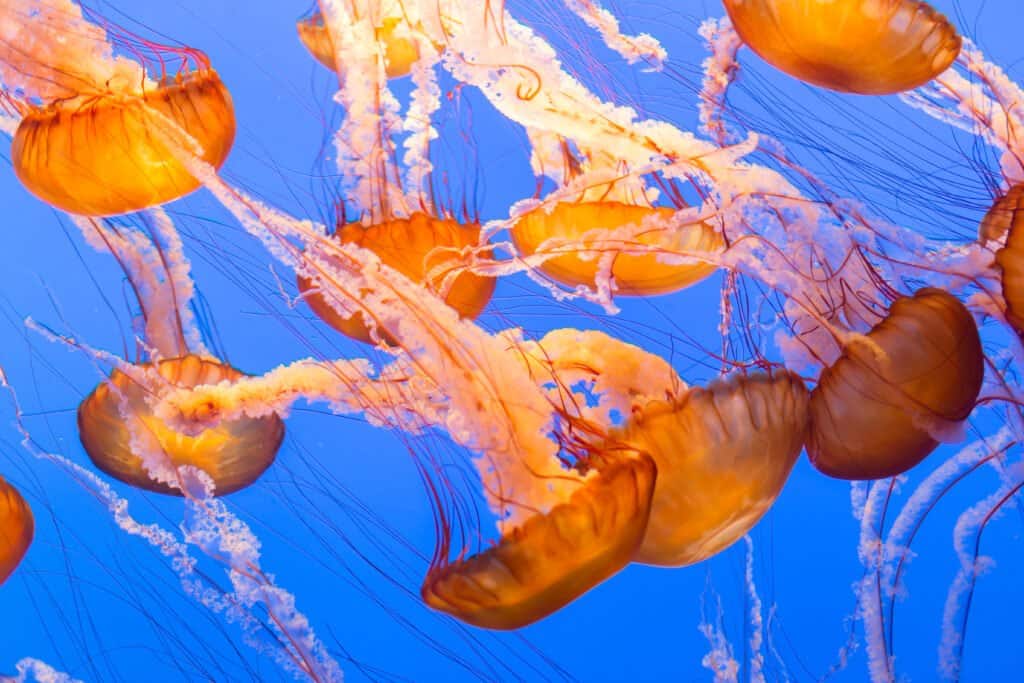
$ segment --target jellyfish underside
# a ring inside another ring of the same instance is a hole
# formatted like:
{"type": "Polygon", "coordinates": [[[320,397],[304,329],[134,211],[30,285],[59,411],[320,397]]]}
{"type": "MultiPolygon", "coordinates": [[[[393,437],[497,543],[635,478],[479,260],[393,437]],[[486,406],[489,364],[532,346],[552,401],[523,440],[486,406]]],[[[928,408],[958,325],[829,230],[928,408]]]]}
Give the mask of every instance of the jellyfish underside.
{"type": "Polygon", "coordinates": [[[935,288],[923,288],[910,297],[901,297],[891,305],[889,314],[863,338],[848,343],[838,361],[823,371],[810,399],[811,426],[807,444],[808,457],[817,469],[830,476],[845,479],[875,479],[899,475],[918,464],[937,447],[940,434],[966,419],[974,407],[983,379],[983,354],[978,330],[970,313],[954,296],[935,288]]]}
{"type": "MultiPolygon", "coordinates": [[[[399,33],[398,28],[403,20],[399,18],[385,18],[375,30],[376,39],[382,44],[385,60],[385,75],[392,80],[410,74],[413,64],[420,59],[420,52],[415,40],[399,33]]],[[[336,70],[334,45],[321,13],[317,13],[297,22],[297,30],[302,43],[314,58],[330,70],[336,70]]]]}
{"type": "Polygon", "coordinates": [[[893,94],[916,88],[935,78],[951,65],[959,53],[963,40],[944,16],[923,1],[911,0],[725,0],[725,7],[738,34],[749,47],[766,61],[783,72],[806,82],[838,91],[870,95],[893,94]]]}
{"type": "Polygon", "coordinates": [[[155,133],[170,120],[194,139],[202,149],[201,160],[220,168],[229,153],[235,137],[235,118],[230,95],[214,70],[204,68],[160,83],[157,88],[140,93],[110,92],[84,95],[30,110],[18,126],[12,144],[11,157],[18,179],[36,196],[55,207],[76,215],[107,216],[132,212],[169,202],[192,192],[200,185],[155,133]]]}
{"type": "Polygon", "coordinates": [[[998,241],[1004,234],[1006,238],[1005,246],[996,253],[995,260],[1001,271],[1002,292],[1006,305],[1007,320],[1019,334],[1024,333],[1024,184],[1018,184],[1011,188],[1004,196],[997,200],[982,222],[980,232],[981,240],[998,241]]]}
{"type": "MultiPolygon", "coordinates": [[[[454,253],[444,251],[445,248],[457,249],[477,245],[481,229],[475,224],[464,225],[450,219],[434,218],[418,212],[406,219],[395,219],[367,227],[353,222],[344,226],[334,235],[342,244],[356,244],[375,253],[383,263],[416,282],[424,282],[430,272],[435,278],[429,285],[436,289],[442,286],[447,271],[442,267],[449,260],[454,261],[454,253]]],[[[336,330],[356,340],[368,343],[375,343],[362,313],[358,311],[348,317],[339,314],[316,289],[312,279],[299,275],[298,281],[299,290],[305,301],[318,317],[336,330]]],[[[468,272],[456,275],[443,300],[464,318],[473,319],[483,311],[494,292],[495,280],[468,272]]],[[[396,340],[384,330],[379,330],[380,338],[390,344],[396,344],[396,340]]]]}
{"type": "Polygon", "coordinates": [[[651,458],[642,454],[635,457],[625,457],[609,463],[573,493],[568,502],[556,506],[546,514],[537,514],[501,538],[497,545],[481,553],[431,571],[421,589],[423,599],[430,606],[479,627],[506,630],[526,626],[565,606],[627,565],[642,540],[647,523],[657,467],[651,458]]]}
{"type": "Polygon", "coordinates": [[[148,387],[141,386],[116,368],[110,378],[100,384],[78,407],[78,422],[81,442],[92,461],[102,471],[137,488],[180,496],[182,491],[152,478],[132,446],[133,429],[124,415],[137,419],[135,430],[151,435],[175,467],[192,466],[204,471],[213,479],[216,495],[228,494],[250,485],[272,464],[284,435],[284,424],[278,416],[230,420],[192,436],[172,429],[153,414],[146,400],[149,395],[169,386],[190,388],[200,385],[235,380],[245,375],[228,365],[191,355],[180,358],[160,361],[156,367],[163,381],[148,387]]]}
{"type": "Polygon", "coordinates": [[[788,371],[770,373],[743,373],[710,383],[706,388],[694,387],[675,400],[655,400],[635,410],[625,425],[612,432],[612,440],[652,456],[657,464],[658,473],[647,530],[633,561],[661,566],[682,566],[705,560],[736,542],[758,522],[778,497],[802,449],[806,434],[808,393],[801,379],[788,371]]]}
{"type": "MultiPolygon", "coordinates": [[[[632,205],[611,201],[593,201],[578,203],[559,202],[549,213],[544,206],[523,215],[511,230],[511,237],[518,251],[525,256],[534,254],[545,240],[556,238],[571,240],[581,239],[586,232],[599,228],[615,229],[624,226],[642,224],[645,220],[667,223],[675,212],[670,208],[632,205]]],[[[619,295],[640,296],[664,294],[680,290],[704,279],[714,272],[716,267],[709,263],[670,264],[660,261],[656,251],[644,253],[620,253],[615,256],[611,271],[619,295]]],[[[640,234],[635,241],[646,245],[664,244],[667,251],[688,252],[713,252],[723,248],[722,236],[704,222],[672,229],[670,238],[664,229],[640,234]]],[[[538,268],[552,279],[569,286],[584,285],[593,288],[600,269],[599,257],[585,259],[574,253],[566,253],[544,261],[538,268]]],[[[614,249],[614,239],[610,244],[594,250],[614,249]]]]}
{"type": "Polygon", "coordinates": [[[34,518],[27,503],[17,489],[0,476],[0,586],[8,579],[23,559],[32,541],[34,534],[34,518]]]}

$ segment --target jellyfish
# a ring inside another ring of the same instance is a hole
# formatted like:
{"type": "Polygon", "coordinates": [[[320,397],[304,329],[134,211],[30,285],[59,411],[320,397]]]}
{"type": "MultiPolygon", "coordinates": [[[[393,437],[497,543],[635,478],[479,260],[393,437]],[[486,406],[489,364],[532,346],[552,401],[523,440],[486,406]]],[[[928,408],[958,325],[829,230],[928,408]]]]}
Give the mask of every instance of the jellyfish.
{"type": "Polygon", "coordinates": [[[813,465],[827,475],[847,479],[872,479],[893,476],[916,466],[971,413],[981,388],[984,371],[981,342],[974,319],[960,300],[937,288],[922,288],[913,295],[894,300],[888,315],[865,336],[850,338],[840,358],[822,373],[810,399],[810,430],[807,443],[808,454],[813,465]]]}
{"type": "MultiPolygon", "coordinates": [[[[436,218],[422,212],[415,212],[407,218],[393,219],[368,226],[355,222],[344,225],[332,236],[341,244],[354,243],[375,253],[384,265],[391,267],[414,281],[426,283],[435,291],[444,291],[446,279],[450,273],[455,276],[442,299],[461,316],[470,319],[476,318],[484,309],[492,296],[496,283],[495,279],[481,276],[465,270],[454,271],[460,264],[454,257],[460,249],[477,245],[480,240],[480,228],[478,224],[461,223],[451,218],[436,218]]],[[[361,311],[357,311],[347,317],[338,313],[317,290],[310,278],[298,275],[299,293],[313,312],[328,325],[354,339],[368,343],[376,343],[361,311]]],[[[385,333],[383,338],[394,343],[385,333]]]]}
{"type": "Polygon", "coordinates": [[[16,488],[0,476],[0,586],[8,579],[23,559],[32,542],[34,533],[34,520],[30,507],[16,488]]]}
{"type": "Polygon", "coordinates": [[[149,404],[153,397],[177,387],[237,381],[244,374],[208,353],[194,327],[190,306],[192,290],[188,262],[173,224],[165,213],[154,212],[149,235],[130,225],[105,224],[93,219],[76,220],[88,242],[117,256],[142,306],[141,336],[143,363],[122,363],[80,403],[77,414],[80,440],[90,458],[100,470],[132,486],[157,492],[181,495],[181,487],[175,474],[181,466],[197,467],[211,477],[217,494],[228,494],[250,485],[272,464],[284,437],[284,424],[276,414],[255,419],[240,419],[194,435],[179,433],[154,416],[149,404]],[[140,454],[156,451],[166,460],[157,464],[140,454]]]}
{"type": "MultiPolygon", "coordinates": [[[[402,13],[403,9],[399,3],[388,5],[382,2],[378,10],[382,13],[374,27],[375,36],[382,49],[382,54],[386,76],[392,79],[409,75],[413,65],[420,57],[420,44],[402,13]],[[399,14],[395,17],[388,13],[388,7],[399,14]]],[[[318,10],[299,20],[296,25],[300,40],[313,57],[330,70],[337,71],[336,61],[336,52],[330,31],[325,24],[323,14],[318,10]]]]}
{"type": "Polygon", "coordinates": [[[433,608],[449,613],[470,624],[491,629],[513,629],[523,627],[551,614],[625,567],[630,561],[643,539],[649,516],[657,469],[651,457],[642,454],[637,457],[609,463],[566,501],[542,515],[536,515],[501,538],[495,546],[478,554],[430,570],[421,589],[424,601],[433,608]]]}
{"type": "Polygon", "coordinates": [[[607,255],[611,262],[610,275],[614,280],[616,294],[630,296],[647,296],[674,292],[703,280],[717,269],[708,262],[667,263],[659,259],[659,253],[716,252],[723,247],[722,235],[704,222],[676,225],[673,220],[676,211],[669,207],[629,203],[612,199],[590,200],[584,198],[577,201],[560,201],[552,207],[541,206],[528,212],[516,221],[510,231],[511,240],[522,255],[530,256],[542,251],[554,256],[540,262],[539,269],[553,279],[565,285],[595,288],[603,265],[601,256],[607,255]],[[615,238],[615,229],[639,227],[636,237],[615,238]],[[545,250],[545,242],[552,246],[545,250]],[[632,245],[639,241],[639,248],[632,245]]]}
{"type": "Polygon", "coordinates": [[[625,425],[612,431],[611,440],[652,455],[659,467],[648,528],[633,560],[641,563],[678,567],[707,559],[740,539],[761,519],[779,495],[803,447],[807,426],[808,393],[800,377],[784,370],[771,373],[737,373],[703,387],[695,387],[674,398],[649,402],[631,415],[625,425]]]}
{"type": "Polygon", "coordinates": [[[927,3],[919,0],[836,0],[828,2],[813,0],[725,0],[725,7],[736,30],[747,45],[770,64],[795,78],[837,91],[871,95],[893,94],[916,88],[935,78],[951,65],[961,50],[961,37],[947,19],[927,3]]]}
{"type": "Polygon", "coordinates": [[[20,0],[7,10],[12,17],[0,47],[0,75],[8,97],[15,100],[21,119],[12,141],[11,157],[16,175],[31,193],[53,206],[73,214],[99,216],[122,214],[166,203],[194,191],[200,185],[151,132],[157,123],[175,126],[191,139],[194,154],[217,167],[225,161],[235,137],[235,118],[230,94],[205,55],[195,49],[154,44],[90,21],[77,6],[65,0],[48,0],[42,3],[20,0]],[[129,50],[141,61],[114,54],[116,49],[129,50]],[[147,66],[158,65],[154,74],[147,66]]]}
{"type": "Polygon", "coordinates": [[[151,381],[145,384],[116,368],[78,407],[78,423],[82,445],[98,468],[113,477],[138,488],[181,496],[180,488],[154,479],[148,471],[133,442],[132,429],[140,427],[156,440],[174,468],[189,466],[198,468],[211,477],[218,495],[225,495],[249,486],[273,463],[284,436],[284,423],[276,416],[231,421],[191,437],[169,427],[153,415],[146,402],[149,396],[172,387],[189,387],[235,381],[244,376],[240,371],[218,360],[191,355],[136,366],[151,381]]]}
{"type": "Polygon", "coordinates": [[[995,260],[1001,272],[1002,291],[1006,304],[1006,318],[1019,333],[1024,329],[1024,272],[1020,255],[1024,233],[1021,227],[1024,223],[1024,184],[1013,187],[997,201],[986,215],[981,225],[980,232],[982,239],[989,241],[1000,241],[1005,237],[1005,245],[997,251],[995,260]]]}

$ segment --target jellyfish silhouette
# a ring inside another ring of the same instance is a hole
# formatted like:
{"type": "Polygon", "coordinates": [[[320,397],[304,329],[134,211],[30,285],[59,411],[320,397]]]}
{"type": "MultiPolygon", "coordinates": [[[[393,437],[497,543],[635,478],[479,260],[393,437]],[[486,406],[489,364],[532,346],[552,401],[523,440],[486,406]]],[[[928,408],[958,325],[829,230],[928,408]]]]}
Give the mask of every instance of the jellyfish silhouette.
{"type": "Polygon", "coordinates": [[[0,476],[0,586],[6,581],[19,565],[31,545],[34,533],[34,519],[30,508],[18,490],[0,476]]]}

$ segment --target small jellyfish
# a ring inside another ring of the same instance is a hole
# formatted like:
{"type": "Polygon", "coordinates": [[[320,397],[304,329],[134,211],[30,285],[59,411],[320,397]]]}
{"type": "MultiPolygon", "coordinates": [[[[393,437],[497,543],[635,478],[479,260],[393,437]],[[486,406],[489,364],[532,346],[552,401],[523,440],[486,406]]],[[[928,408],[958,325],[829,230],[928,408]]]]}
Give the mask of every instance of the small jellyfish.
{"type": "Polygon", "coordinates": [[[32,541],[34,534],[34,518],[27,503],[17,490],[0,476],[0,586],[6,581],[23,559],[32,541]]]}
{"type": "Polygon", "coordinates": [[[1018,225],[1024,225],[1024,183],[1013,186],[1003,195],[996,200],[981,221],[979,229],[979,239],[980,243],[991,242],[997,242],[1013,228],[1018,225]]]}
{"type": "MultiPolygon", "coordinates": [[[[102,471],[132,486],[162,493],[181,495],[179,490],[153,478],[138,455],[132,433],[142,430],[152,437],[175,467],[192,466],[204,471],[212,478],[218,495],[228,494],[252,484],[273,462],[284,436],[283,421],[276,415],[227,421],[192,436],[171,428],[154,415],[146,399],[153,394],[173,388],[185,388],[236,380],[244,376],[240,371],[215,360],[190,355],[158,362],[154,367],[160,379],[154,378],[152,386],[144,386],[117,368],[79,405],[78,422],[81,442],[92,461],[102,471]],[[127,423],[129,417],[137,421],[134,428],[127,423]]],[[[153,364],[143,364],[143,368],[153,368],[153,364]]]]}
{"type": "Polygon", "coordinates": [[[1024,332],[1024,256],[1024,188],[1024,184],[1019,184],[1010,189],[1004,196],[997,201],[986,215],[981,224],[980,235],[983,240],[996,241],[1006,235],[1005,246],[996,253],[995,261],[1002,273],[1002,290],[1006,305],[1006,316],[1009,323],[1020,333],[1024,332]]]}
{"type": "Polygon", "coordinates": [[[984,372],[982,347],[976,323],[964,305],[951,294],[937,288],[925,288],[893,302],[887,316],[864,337],[855,337],[846,344],[840,357],[822,373],[809,401],[811,422],[807,445],[808,456],[815,467],[827,475],[844,479],[873,479],[894,476],[913,468],[938,446],[938,441],[970,415],[980,391],[984,372]]]}
{"type": "MultiPolygon", "coordinates": [[[[385,61],[385,74],[390,79],[399,78],[409,74],[413,65],[420,57],[420,51],[416,41],[409,34],[408,24],[401,17],[389,17],[383,19],[375,29],[376,39],[382,44],[385,61]]],[[[297,21],[297,29],[301,42],[318,61],[332,71],[336,71],[334,43],[320,11],[297,21]]]]}
{"type": "MultiPolygon", "coordinates": [[[[458,266],[453,250],[477,245],[481,228],[476,224],[463,224],[451,219],[435,218],[418,211],[406,219],[396,218],[366,227],[359,223],[347,223],[334,236],[343,244],[356,244],[375,253],[384,264],[396,270],[415,282],[424,282],[430,275],[432,288],[440,289],[446,280],[445,263],[451,260],[453,268],[458,266]]],[[[463,272],[454,277],[444,297],[445,302],[466,319],[474,319],[484,310],[494,291],[496,280],[467,272],[463,272]]],[[[299,275],[298,282],[300,291],[314,313],[333,328],[354,339],[368,343],[375,343],[360,311],[346,318],[334,310],[315,289],[310,279],[299,275]]],[[[384,332],[381,337],[390,343],[395,341],[384,332]]]]}
{"type": "MultiPolygon", "coordinates": [[[[511,230],[511,239],[520,253],[527,256],[537,252],[542,243],[552,238],[588,241],[582,238],[589,231],[602,228],[612,229],[651,222],[651,230],[635,238],[640,244],[663,245],[666,251],[681,251],[710,252],[720,250],[724,244],[721,234],[703,222],[671,229],[671,237],[667,237],[665,225],[669,225],[675,212],[672,208],[634,205],[616,201],[584,201],[576,203],[560,202],[549,212],[544,206],[534,209],[518,220],[511,230]]],[[[673,264],[660,261],[656,250],[645,253],[617,253],[610,271],[617,285],[617,294],[635,296],[657,295],[679,290],[698,282],[713,273],[717,267],[708,263],[673,264]]],[[[573,287],[580,285],[594,287],[601,266],[598,258],[581,259],[574,251],[545,260],[538,268],[554,280],[573,287]]],[[[628,252],[629,244],[617,245],[611,238],[606,245],[595,246],[595,252],[605,249],[628,252]]]]}
{"type": "Polygon", "coordinates": [[[799,377],[785,370],[770,373],[742,373],[711,382],[706,388],[692,387],[673,399],[651,401],[635,408],[627,423],[611,432],[611,440],[653,456],[659,470],[647,530],[633,561],[656,565],[681,566],[702,561],[731,545],[749,531],[767,511],[779,495],[803,447],[807,429],[808,391],[799,377]]]}
{"type": "Polygon", "coordinates": [[[919,87],[945,71],[959,55],[962,39],[948,20],[928,4],[916,0],[725,0],[725,7],[738,34],[751,49],[776,68],[800,80],[837,91],[870,95],[894,94],[919,87]]]}
{"type": "Polygon", "coordinates": [[[502,537],[495,546],[479,554],[431,570],[421,589],[423,599],[431,607],[483,628],[507,630],[526,626],[560,609],[626,566],[642,540],[647,523],[657,471],[654,461],[645,455],[612,460],[574,492],[567,502],[556,506],[545,514],[538,513],[502,537]]]}

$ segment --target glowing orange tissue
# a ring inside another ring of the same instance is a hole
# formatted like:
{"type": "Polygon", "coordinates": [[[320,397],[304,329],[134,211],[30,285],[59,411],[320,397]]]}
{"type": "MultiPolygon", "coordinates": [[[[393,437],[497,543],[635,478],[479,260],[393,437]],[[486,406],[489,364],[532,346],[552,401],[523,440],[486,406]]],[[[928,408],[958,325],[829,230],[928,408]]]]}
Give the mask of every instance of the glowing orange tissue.
{"type": "Polygon", "coordinates": [[[928,4],[917,0],[724,0],[725,7],[738,34],[749,47],[771,65],[800,80],[837,91],[873,95],[898,93],[921,86],[945,71],[959,55],[962,39],[948,20],[928,4]]]}
{"type": "Polygon", "coordinates": [[[563,607],[626,566],[642,540],[647,523],[657,467],[648,456],[621,459],[606,466],[573,493],[569,501],[551,509],[547,514],[537,514],[504,536],[497,545],[484,552],[432,570],[428,575],[421,590],[424,601],[435,609],[446,612],[470,624],[491,629],[515,629],[531,624],[563,607]]]}
{"type": "MultiPolygon", "coordinates": [[[[715,271],[716,266],[705,262],[680,264],[666,263],[659,260],[657,251],[629,253],[630,245],[611,239],[598,243],[584,238],[585,233],[599,228],[612,229],[649,222],[653,225],[649,232],[639,234],[634,240],[642,245],[663,245],[666,252],[712,252],[720,250],[724,244],[721,235],[705,223],[668,228],[660,227],[669,222],[675,212],[671,208],[634,205],[611,201],[587,201],[577,203],[559,202],[549,213],[546,207],[540,207],[524,215],[512,228],[511,237],[518,251],[525,256],[537,253],[545,241],[552,238],[582,242],[596,252],[608,251],[615,252],[611,273],[620,295],[642,296],[668,293],[682,289],[704,279],[715,271]]],[[[583,258],[577,253],[578,249],[566,247],[563,253],[544,261],[537,267],[554,280],[573,287],[580,285],[594,287],[600,266],[599,258],[583,258]]],[[[549,253],[559,253],[562,249],[556,246],[549,253]]]]}
{"type": "Polygon", "coordinates": [[[799,377],[785,370],[772,373],[737,374],[711,383],[705,388],[694,387],[672,400],[655,400],[636,408],[625,425],[613,431],[610,442],[651,455],[657,464],[658,474],[647,531],[633,559],[638,562],[667,566],[682,566],[702,561],[731,545],[749,531],[767,511],[779,495],[801,451],[806,436],[808,392],[799,377]]]}
{"type": "Polygon", "coordinates": [[[0,586],[6,581],[23,559],[32,541],[34,534],[34,518],[28,505],[17,489],[0,477],[0,586]]]}
{"type": "Polygon", "coordinates": [[[874,479],[895,476],[915,466],[936,448],[941,439],[970,415],[980,391],[984,373],[982,345],[974,319],[961,302],[943,290],[928,287],[893,302],[888,315],[865,336],[851,339],[845,346],[842,355],[822,373],[810,399],[811,426],[807,444],[808,455],[816,468],[830,476],[845,479],[874,479]]]}
{"type": "Polygon", "coordinates": [[[11,156],[17,177],[35,196],[64,211],[80,215],[107,216],[136,211],[177,199],[197,189],[201,183],[186,170],[156,131],[165,129],[169,120],[199,143],[202,160],[217,168],[223,164],[233,144],[236,124],[231,97],[215,71],[209,67],[188,71],[173,78],[164,79],[138,91],[133,89],[90,92],[30,109],[19,124],[12,143],[11,156]]]}
{"type": "MultiPolygon", "coordinates": [[[[454,253],[445,249],[460,249],[478,244],[481,229],[475,224],[463,224],[451,219],[434,218],[422,213],[416,213],[406,219],[394,219],[366,227],[358,223],[350,223],[340,228],[334,237],[344,244],[357,244],[375,253],[383,263],[416,282],[423,282],[432,274],[434,279],[428,284],[436,289],[442,286],[447,271],[444,264],[451,262],[455,265],[454,253]]],[[[464,318],[473,319],[483,311],[492,296],[495,286],[495,279],[464,272],[456,276],[444,297],[445,302],[464,318]]],[[[335,311],[314,286],[310,279],[300,276],[298,280],[299,288],[306,302],[318,317],[335,329],[356,340],[374,343],[361,311],[347,318],[335,311]]],[[[391,338],[384,333],[383,338],[391,343],[391,338]]]]}
{"type": "Polygon", "coordinates": [[[78,423],[81,442],[92,461],[102,471],[132,486],[156,492],[181,495],[180,490],[154,479],[133,447],[133,429],[151,436],[175,467],[192,466],[204,471],[214,480],[216,495],[228,494],[252,484],[273,462],[284,436],[284,425],[279,417],[245,418],[227,421],[193,436],[172,429],[154,415],[146,401],[149,396],[169,388],[186,388],[235,380],[245,376],[239,370],[213,360],[191,355],[159,362],[156,367],[160,377],[152,386],[142,386],[116,368],[110,378],[100,384],[78,407],[78,423]]]}

